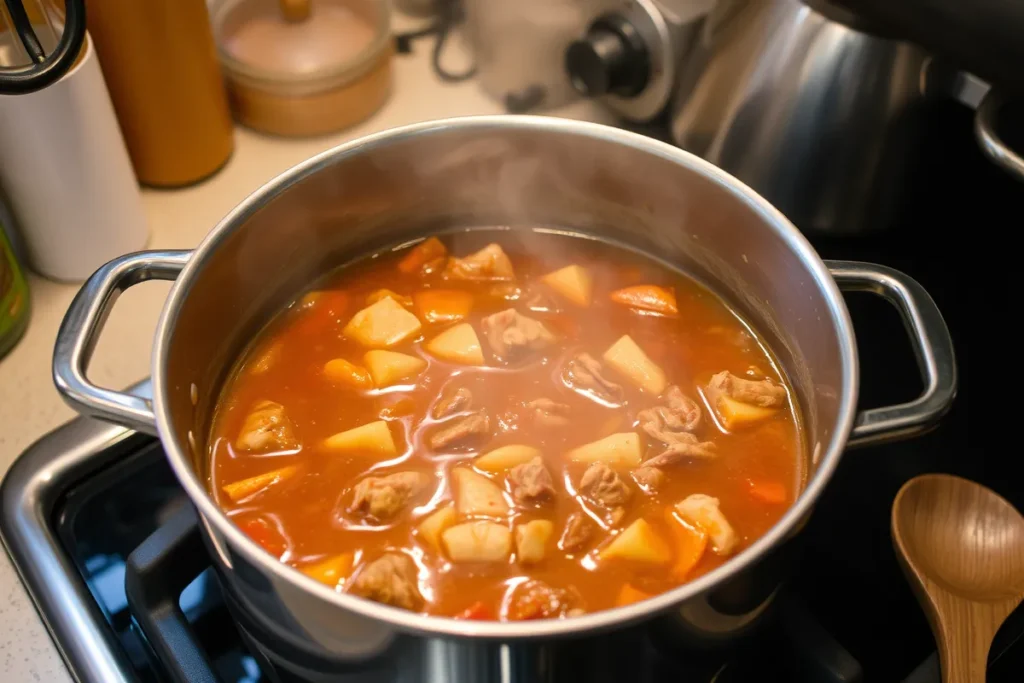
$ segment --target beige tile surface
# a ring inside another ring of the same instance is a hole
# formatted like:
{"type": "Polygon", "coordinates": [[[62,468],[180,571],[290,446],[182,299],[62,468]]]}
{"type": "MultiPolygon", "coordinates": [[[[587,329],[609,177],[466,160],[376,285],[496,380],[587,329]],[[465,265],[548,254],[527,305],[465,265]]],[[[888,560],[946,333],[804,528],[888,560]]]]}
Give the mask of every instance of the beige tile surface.
{"type": "MultiPolygon", "coordinates": [[[[428,41],[415,44],[415,55],[395,57],[393,92],[386,106],[368,122],[338,135],[301,141],[273,139],[242,129],[236,131],[236,151],[226,167],[212,178],[194,187],[169,191],[147,190],[143,192],[152,248],[191,248],[240,200],[282,171],[312,155],[361,135],[415,122],[455,116],[500,113],[500,106],[485,97],[473,81],[452,85],[441,83],[430,70],[428,41]]],[[[0,362],[0,476],[16,457],[37,438],[75,416],[56,393],[49,374],[53,344],[60,321],[79,286],[51,282],[32,275],[30,285],[33,310],[30,327],[19,345],[0,362]]],[[[0,681],[60,683],[71,680],[6,555],[0,552],[0,681]]],[[[169,285],[165,283],[147,283],[129,290],[117,303],[100,340],[89,372],[92,379],[103,386],[123,387],[147,376],[153,330],[169,285]]],[[[578,102],[552,114],[565,117],[610,122],[608,115],[589,102],[578,102]]],[[[453,70],[464,57],[457,43],[446,57],[453,70]]]]}

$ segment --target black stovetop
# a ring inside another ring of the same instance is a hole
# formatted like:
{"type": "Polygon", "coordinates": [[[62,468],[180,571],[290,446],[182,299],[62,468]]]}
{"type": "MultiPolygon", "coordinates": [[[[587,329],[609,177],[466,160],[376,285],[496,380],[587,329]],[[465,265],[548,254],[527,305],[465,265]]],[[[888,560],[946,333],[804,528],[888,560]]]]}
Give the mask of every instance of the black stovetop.
{"type": "MultiPolygon", "coordinates": [[[[973,366],[968,338],[977,329],[991,328],[970,289],[976,281],[965,270],[983,246],[982,233],[999,225],[996,214],[1013,210],[1013,199],[1024,199],[1024,189],[982,160],[969,135],[971,113],[953,104],[935,117],[931,148],[910,180],[906,210],[897,225],[868,237],[839,239],[810,236],[823,257],[874,261],[900,269],[918,279],[935,299],[954,337],[961,386],[954,407],[936,431],[911,441],[847,453],[805,531],[810,541],[797,575],[780,596],[773,620],[780,627],[765,629],[766,636],[744,647],[716,681],[938,681],[933,638],[895,559],[889,529],[890,505],[899,487],[912,476],[928,472],[948,472],[980,481],[1024,510],[1024,488],[1013,483],[1010,460],[968,438],[968,400],[973,366]]],[[[127,602],[124,582],[127,556],[163,525],[164,537],[169,524],[189,532],[187,504],[156,442],[139,437],[105,466],[60,494],[50,521],[62,548],[79,572],[140,681],[173,680],[172,671],[155,653],[161,649],[144,636],[127,602]]],[[[921,389],[912,352],[898,316],[883,301],[864,295],[847,296],[857,334],[862,366],[861,407],[897,403],[914,397],[921,389]]],[[[177,598],[201,652],[189,653],[178,646],[175,657],[207,659],[221,681],[273,681],[242,642],[225,607],[213,570],[205,569],[177,598]]],[[[990,658],[990,683],[1020,681],[1024,676],[1024,610],[1018,609],[1000,632],[990,658]]],[[[630,667],[629,678],[637,682],[684,681],[684,667],[647,647],[640,666],[630,667]]],[[[1009,257],[988,253],[986,263],[1009,257]]],[[[178,557],[165,558],[172,568],[178,557]]]]}

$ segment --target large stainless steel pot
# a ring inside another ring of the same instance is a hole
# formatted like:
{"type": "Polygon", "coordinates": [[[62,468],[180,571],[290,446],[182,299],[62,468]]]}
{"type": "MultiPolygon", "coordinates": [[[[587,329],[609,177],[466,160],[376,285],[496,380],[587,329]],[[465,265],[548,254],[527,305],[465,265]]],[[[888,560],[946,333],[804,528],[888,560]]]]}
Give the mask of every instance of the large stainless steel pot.
{"type": "Polygon", "coordinates": [[[813,508],[847,447],[914,435],[936,422],[954,400],[956,377],[950,335],[930,296],[911,278],[881,266],[847,262],[823,263],[799,232],[760,196],[711,164],[677,148],[610,127],[550,118],[484,117],[429,122],[374,135],[318,155],[269,182],[232,211],[194,251],[145,252],[121,257],[98,270],[73,301],[58,336],[54,362],[55,383],[78,411],[159,435],[175,473],[200,514],[208,545],[232,606],[247,632],[283,658],[303,662],[303,675],[386,656],[408,673],[403,680],[483,680],[501,670],[505,679],[529,680],[550,669],[542,653],[551,643],[643,622],[706,641],[727,640],[750,626],[770,601],[786,564],[777,560],[813,508]],[[271,315],[317,276],[358,255],[417,239],[433,231],[492,226],[554,226],[630,245],[709,283],[763,332],[793,381],[806,426],[809,472],[805,491],[775,527],[726,565],[686,585],[639,604],[571,619],[514,623],[487,623],[422,616],[335,592],[272,558],[230,522],[206,492],[202,472],[210,416],[221,385],[239,352],[271,315]],[[839,287],[876,292],[892,301],[903,315],[920,362],[925,392],[911,403],[857,412],[858,368],[855,337],[839,287]],[[121,290],[148,279],[176,280],[159,321],[152,360],[153,401],[95,386],[86,377],[86,366],[105,317],[121,290]]]}

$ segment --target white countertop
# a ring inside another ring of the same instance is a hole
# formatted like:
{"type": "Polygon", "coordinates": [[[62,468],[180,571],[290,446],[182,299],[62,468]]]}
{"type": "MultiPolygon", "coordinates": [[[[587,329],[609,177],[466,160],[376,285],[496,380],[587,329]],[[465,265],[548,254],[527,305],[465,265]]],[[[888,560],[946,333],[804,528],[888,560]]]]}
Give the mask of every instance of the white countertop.
{"type": "MultiPolygon", "coordinates": [[[[149,248],[192,248],[233,206],[265,182],[305,158],[362,135],[415,122],[457,116],[501,113],[501,107],[482,93],[474,81],[457,84],[442,84],[431,69],[429,57],[432,38],[415,42],[413,55],[398,55],[393,61],[393,91],[387,104],[367,122],[336,135],[299,141],[270,138],[242,129],[236,130],[234,155],[223,170],[199,185],[177,190],[143,190],[143,198],[150,231],[149,248]]],[[[53,341],[64,313],[79,285],[58,284],[30,274],[32,317],[27,333],[11,353],[0,361],[0,475],[4,474],[19,454],[38,438],[76,415],[63,403],[52,384],[50,369],[53,341]]],[[[11,683],[34,681],[62,683],[71,679],[5,553],[0,553],[0,680],[11,683]]],[[[90,369],[90,377],[103,386],[123,387],[148,376],[153,330],[169,286],[165,283],[146,283],[128,291],[116,304],[98,345],[90,369]]],[[[590,102],[578,102],[549,114],[611,123],[610,116],[590,102]]],[[[463,55],[457,43],[447,50],[446,63],[456,68],[463,55]]],[[[400,17],[395,22],[400,27],[409,22],[400,17]]]]}

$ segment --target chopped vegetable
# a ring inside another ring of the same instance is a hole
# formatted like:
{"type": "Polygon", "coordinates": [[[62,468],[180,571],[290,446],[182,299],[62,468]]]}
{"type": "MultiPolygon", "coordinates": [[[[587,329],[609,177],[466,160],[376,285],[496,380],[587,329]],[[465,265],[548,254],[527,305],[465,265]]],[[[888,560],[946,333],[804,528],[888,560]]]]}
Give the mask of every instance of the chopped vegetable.
{"type": "Polygon", "coordinates": [[[717,417],[722,427],[729,431],[733,431],[754,425],[778,414],[778,409],[757,406],[741,402],[724,395],[717,395],[713,396],[709,395],[710,401],[717,417]]]}
{"type": "Polygon", "coordinates": [[[391,297],[386,297],[357,312],[343,330],[344,335],[359,342],[365,346],[373,348],[393,346],[416,335],[421,330],[422,326],[418,318],[404,308],[391,297]]]}
{"type": "Polygon", "coordinates": [[[640,285],[623,288],[610,293],[611,301],[635,308],[667,315],[678,315],[678,308],[675,293],[670,289],[652,285],[640,285]]]}
{"type": "Polygon", "coordinates": [[[233,502],[238,502],[272,486],[288,480],[297,472],[298,466],[293,465],[284,467],[223,486],[222,489],[233,502]]]}
{"type": "Polygon", "coordinates": [[[364,356],[364,361],[372,378],[373,384],[379,389],[419,375],[427,366],[427,362],[418,357],[386,350],[370,350],[364,356]]]}
{"type": "Polygon", "coordinates": [[[442,541],[450,559],[455,562],[501,562],[507,560],[511,550],[511,533],[506,526],[491,521],[470,521],[450,527],[442,533],[442,541]]]}
{"type": "Polygon", "coordinates": [[[449,290],[427,289],[413,295],[414,309],[417,315],[428,324],[457,322],[466,318],[472,310],[473,304],[473,295],[467,292],[456,290],[449,290]]]}
{"type": "Polygon", "coordinates": [[[672,553],[670,547],[643,518],[637,520],[614,537],[612,541],[599,552],[599,556],[602,560],[619,559],[628,560],[648,564],[666,564],[672,559],[672,553]]]}
{"type": "Polygon", "coordinates": [[[333,451],[348,452],[363,452],[367,454],[382,457],[390,457],[397,454],[397,449],[387,422],[379,420],[334,435],[325,440],[324,446],[333,451]]]}
{"type": "Polygon", "coordinates": [[[533,520],[524,524],[516,525],[515,530],[516,558],[520,564],[536,564],[545,558],[548,543],[554,533],[554,524],[548,520],[533,520]]]}
{"type": "Polygon", "coordinates": [[[402,259],[398,265],[398,270],[403,273],[411,275],[421,272],[428,263],[447,257],[447,248],[437,237],[430,237],[413,247],[402,259]]]}
{"type": "Polygon", "coordinates": [[[326,377],[333,382],[346,384],[358,389],[368,389],[373,387],[373,382],[370,373],[364,368],[355,365],[344,359],[339,358],[328,361],[324,366],[323,371],[326,377]]]}
{"type": "Polygon", "coordinates": [[[585,444],[570,451],[567,455],[571,461],[590,463],[595,462],[603,462],[609,465],[619,465],[631,467],[639,465],[641,461],[641,448],[639,436],[633,432],[625,432],[613,434],[597,441],[585,444]]]}
{"type": "Polygon", "coordinates": [[[512,264],[500,245],[493,243],[476,252],[463,258],[449,258],[443,275],[450,279],[476,281],[502,281],[513,280],[515,276],[512,264]]]}
{"type": "Polygon", "coordinates": [[[528,462],[542,455],[540,450],[530,446],[515,444],[500,447],[478,457],[473,463],[476,468],[489,472],[496,473],[504,472],[514,467],[528,462]]]}
{"type": "Polygon", "coordinates": [[[616,599],[616,606],[624,606],[648,599],[653,596],[638,589],[627,583],[622,586],[616,599]]]}
{"type": "Polygon", "coordinates": [[[241,529],[255,542],[271,555],[280,558],[288,548],[288,543],[279,530],[275,528],[262,517],[258,517],[247,521],[241,525],[241,529]]]}
{"type": "Polygon", "coordinates": [[[386,288],[382,288],[375,291],[368,295],[366,299],[366,304],[371,305],[385,298],[391,298],[406,308],[412,308],[414,302],[410,297],[398,294],[386,288]]]}
{"type": "Polygon", "coordinates": [[[577,306],[584,307],[590,307],[592,296],[592,278],[589,272],[579,265],[570,265],[544,276],[541,280],[555,291],[577,306]]]}
{"type": "Polygon", "coordinates": [[[335,587],[351,573],[353,562],[353,553],[341,553],[310,565],[304,566],[299,568],[303,573],[331,587],[335,587]]]}
{"type": "Polygon", "coordinates": [[[461,364],[479,366],[484,364],[484,359],[480,342],[473,327],[467,323],[463,323],[444,331],[425,344],[426,350],[440,359],[461,364]]]}
{"type": "Polygon", "coordinates": [[[441,546],[441,534],[456,522],[457,518],[455,510],[451,506],[446,506],[435,511],[429,515],[418,524],[417,531],[418,535],[435,551],[440,550],[441,546]]]}
{"type": "Polygon", "coordinates": [[[751,495],[756,499],[762,502],[770,504],[782,504],[786,502],[788,498],[787,488],[780,482],[765,480],[754,480],[748,479],[747,481],[751,495]]]}
{"type": "Polygon", "coordinates": [[[383,419],[393,419],[410,415],[414,413],[416,408],[415,401],[407,397],[400,397],[392,403],[382,408],[379,413],[379,417],[383,419]]]}
{"type": "Polygon", "coordinates": [[[663,370],[652,361],[634,341],[629,335],[624,335],[607,350],[603,356],[604,361],[611,367],[634,384],[645,391],[657,396],[661,394],[667,387],[667,381],[663,370]]]}
{"type": "Polygon", "coordinates": [[[280,357],[283,350],[283,345],[280,341],[271,344],[261,351],[247,366],[248,371],[252,374],[262,374],[267,372],[276,364],[280,357]]]}
{"type": "Polygon", "coordinates": [[[720,555],[728,555],[734,550],[738,542],[736,534],[720,509],[718,499],[704,494],[693,494],[675,505],[675,512],[685,521],[704,530],[710,538],[713,551],[720,555]]]}
{"type": "Polygon", "coordinates": [[[508,513],[509,507],[499,486],[486,477],[467,468],[460,467],[451,471],[455,490],[455,503],[457,511],[463,515],[478,515],[503,517],[508,513]]]}
{"type": "Polygon", "coordinates": [[[497,619],[493,609],[481,601],[477,601],[461,612],[453,617],[457,619],[472,620],[482,620],[487,621],[497,619]]]}
{"type": "Polygon", "coordinates": [[[708,535],[704,529],[688,522],[670,508],[665,514],[675,543],[675,559],[671,571],[674,579],[684,581],[703,556],[708,544],[708,535]]]}

